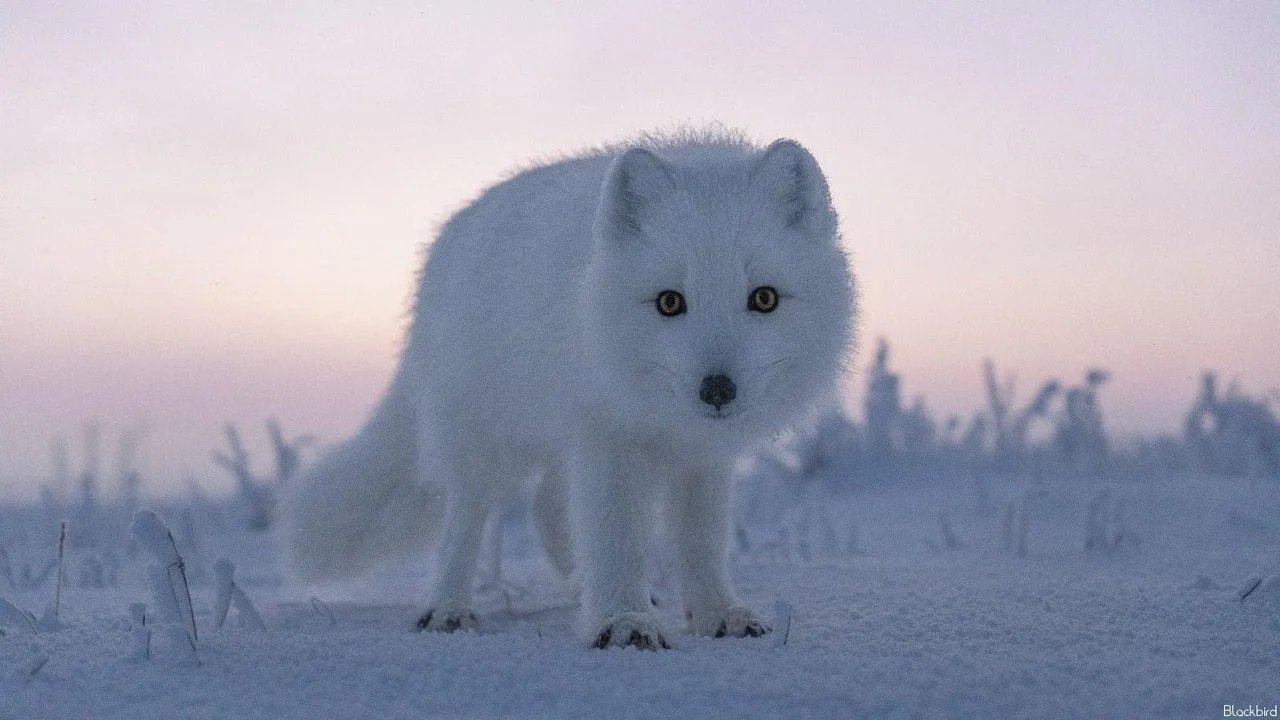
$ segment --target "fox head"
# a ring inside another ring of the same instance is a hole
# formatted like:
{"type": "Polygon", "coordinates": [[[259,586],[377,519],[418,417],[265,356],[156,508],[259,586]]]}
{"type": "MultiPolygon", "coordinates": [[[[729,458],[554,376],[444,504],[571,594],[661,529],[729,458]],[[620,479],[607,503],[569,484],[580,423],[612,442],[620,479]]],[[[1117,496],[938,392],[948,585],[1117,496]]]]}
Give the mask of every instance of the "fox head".
{"type": "Polygon", "coordinates": [[[796,142],[783,139],[761,150],[737,145],[628,149],[614,160],[604,182],[595,219],[593,253],[582,289],[588,335],[600,353],[603,405],[658,433],[667,427],[711,445],[748,441],[786,429],[819,403],[832,401],[853,347],[856,314],[854,280],[839,240],[837,221],[824,175],[810,153],[796,142]]]}

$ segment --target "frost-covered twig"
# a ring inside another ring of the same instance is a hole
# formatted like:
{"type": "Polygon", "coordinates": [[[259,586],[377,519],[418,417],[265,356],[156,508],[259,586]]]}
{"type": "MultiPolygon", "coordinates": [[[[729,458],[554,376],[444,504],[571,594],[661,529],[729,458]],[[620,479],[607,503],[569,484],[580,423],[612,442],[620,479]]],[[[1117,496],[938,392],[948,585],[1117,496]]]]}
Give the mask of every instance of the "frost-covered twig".
{"type": "Polygon", "coordinates": [[[46,665],[50,658],[48,654],[40,654],[25,666],[24,671],[25,675],[29,678],[33,677],[46,665]]]}
{"type": "Polygon", "coordinates": [[[849,519],[846,529],[845,555],[850,557],[861,556],[865,554],[861,548],[860,543],[860,535],[858,523],[853,519],[849,519]]]}
{"type": "Polygon", "coordinates": [[[17,583],[13,571],[12,563],[7,550],[4,545],[0,544],[0,575],[7,583],[11,590],[17,590],[17,583]]]}
{"type": "Polygon", "coordinates": [[[1000,531],[1001,537],[1001,549],[1005,551],[1012,551],[1015,544],[1014,540],[1015,536],[1016,510],[1015,504],[1011,501],[1005,504],[1002,516],[1000,531]]]}
{"type": "Polygon", "coordinates": [[[55,591],[53,609],[53,617],[57,620],[60,609],[60,599],[64,574],[64,552],[66,536],[66,521],[60,523],[60,528],[57,557],[57,575],[55,579],[55,591]]]}
{"type": "Polygon", "coordinates": [[[1243,587],[1237,593],[1237,598],[1242,603],[1261,586],[1263,582],[1263,578],[1259,577],[1254,577],[1247,581],[1243,587]]]}
{"type": "Polygon", "coordinates": [[[84,457],[84,469],[80,477],[80,498],[73,508],[71,517],[74,531],[70,539],[72,548],[93,547],[97,541],[95,529],[100,521],[99,517],[100,455],[101,428],[96,421],[90,421],[83,427],[84,457]]]}
{"type": "Polygon", "coordinates": [[[245,623],[255,630],[265,630],[265,624],[245,593],[234,583],[234,565],[227,558],[221,558],[214,564],[214,570],[216,589],[215,612],[215,628],[222,629],[230,606],[233,602],[245,623]]]}
{"type": "Polygon", "coordinates": [[[1026,498],[1024,497],[1019,515],[1018,513],[1016,535],[1017,539],[1016,556],[1020,558],[1025,558],[1028,554],[1028,515],[1026,505],[1026,498]]]}
{"type": "Polygon", "coordinates": [[[19,608],[2,598],[0,598],[0,625],[8,624],[26,628],[34,633],[38,631],[38,626],[35,616],[31,613],[19,608]]]}
{"type": "Polygon", "coordinates": [[[938,515],[939,529],[944,547],[950,551],[960,550],[964,548],[964,544],[955,533],[952,527],[947,513],[944,511],[938,515]]]}
{"type": "Polygon", "coordinates": [[[1125,509],[1126,509],[1125,499],[1118,499],[1115,504],[1113,517],[1114,531],[1111,542],[1113,552],[1121,550],[1125,544],[1135,547],[1140,546],[1141,540],[1127,529],[1125,509]]]}
{"type": "Polygon", "coordinates": [[[130,531],[146,551],[150,553],[158,564],[151,567],[148,572],[154,601],[161,614],[178,626],[184,625],[194,657],[198,636],[185,567],[171,532],[155,514],[148,510],[140,510],[135,513],[130,531]]]}
{"type": "Polygon", "coordinates": [[[196,532],[190,509],[184,507],[177,516],[175,541],[180,549],[190,580],[193,584],[200,585],[208,582],[208,572],[203,561],[203,556],[196,532]]]}
{"type": "Polygon", "coordinates": [[[221,629],[224,625],[232,597],[234,585],[233,575],[235,566],[228,560],[223,558],[215,562],[213,569],[214,573],[216,593],[214,611],[214,623],[215,629],[221,629]]]}
{"type": "Polygon", "coordinates": [[[1086,509],[1085,530],[1085,553],[1092,555],[1111,555],[1123,550],[1126,545],[1136,547],[1140,545],[1140,539],[1128,530],[1125,520],[1125,501],[1121,498],[1116,498],[1110,489],[1104,489],[1095,495],[1089,502],[1086,509]]]}
{"type": "Polygon", "coordinates": [[[983,364],[984,381],[992,425],[994,440],[994,452],[998,460],[1003,460],[1008,457],[1007,417],[1014,392],[1014,378],[1008,377],[1002,386],[999,381],[994,362],[988,357],[983,364]]]}
{"type": "Polygon", "coordinates": [[[134,603],[129,606],[129,612],[133,625],[131,633],[132,643],[129,658],[135,660],[145,660],[150,658],[150,641],[151,635],[150,630],[146,625],[146,607],[144,603],[134,603]]]}
{"type": "Polygon", "coordinates": [[[61,627],[60,618],[60,599],[64,575],[64,553],[66,538],[66,523],[61,521],[56,559],[54,562],[56,569],[55,584],[53,602],[47,607],[40,623],[49,630],[55,630],[61,627]]]}
{"type": "Polygon", "coordinates": [[[336,618],[329,606],[317,597],[310,597],[310,603],[314,610],[318,613],[325,616],[328,620],[331,626],[337,626],[336,618]]]}
{"type": "Polygon", "coordinates": [[[772,644],[776,647],[781,647],[787,644],[792,615],[792,607],[789,602],[783,599],[778,599],[775,603],[775,624],[776,628],[772,644]]]}
{"type": "Polygon", "coordinates": [[[273,418],[268,421],[267,426],[275,457],[277,485],[282,486],[289,482],[299,466],[301,457],[300,449],[314,442],[314,437],[309,435],[297,437],[292,440],[286,439],[278,421],[273,418]]]}
{"type": "Polygon", "coordinates": [[[1280,610],[1280,573],[1272,575],[1252,578],[1237,593],[1237,597],[1241,604],[1260,609],[1274,617],[1274,613],[1280,610]]]}
{"type": "Polygon", "coordinates": [[[1108,488],[1100,491],[1089,501],[1086,508],[1084,549],[1087,554],[1093,555],[1106,553],[1111,550],[1111,543],[1108,523],[1113,501],[1113,492],[1108,488]]]}

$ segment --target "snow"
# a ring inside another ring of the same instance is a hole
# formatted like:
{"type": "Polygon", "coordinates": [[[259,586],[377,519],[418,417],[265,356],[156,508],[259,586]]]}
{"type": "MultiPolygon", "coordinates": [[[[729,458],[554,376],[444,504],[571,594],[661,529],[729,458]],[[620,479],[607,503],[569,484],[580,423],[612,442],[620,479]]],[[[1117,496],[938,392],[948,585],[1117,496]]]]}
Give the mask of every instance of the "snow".
{"type": "MultiPolygon", "coordinates": [[[[995,478],[989,484],[991,507],[978,507],[968,484],[957,479],[905,480],[824,498],[825,522],[857,529],[857,552],[738,554],[733,575],[746,601],[769,614],[779,632],[762,639],[708,639],[679,634],[675,651],[591,650],[573,633],[573,593],[517,531],[507,540],[502,579],[481,576],[480,632],[427,634],[411,632],[433,570],[433,558],[385,570],[365,582],[315,588],[294,585],[281,567],[274,534],[239,530],[232,513],[204,507],[195,524],[201,551],[185,551],[193,580],[191,590],[199,632],[198,655],[181,646],[186,635],[155,633],[148,658],[139,653],[135,603],[147,598],[147,554],[120,542],[68,551],[69,568],[78,568],[88,557],[120,554],[120,582],[100,587],[71,581],[63,590],[60,629],[32,629],[22,614],[50,602],[53,580],[15,590],[0,575],[0,595],[14,605],[0,619],[0,718],[217,718],[782,717],[1222,717],[1223,705],[1270,707],[1280,701],[1280,512],[1280,491],[1275,484],[1188,475],[1119,480],[995,478]],[[1126,503],[1127,531],[1137,540],[1103,556],[1084,552],[1090,502],[1106,489],[1126,503]],[[1000,509],[1016,501],[1028,524],[1026,557],[1002,546],[1000,509]],[[216,616],[231,582],[260,612],[267,630],[256,630],[233,602],[224,628],[215,629],[216,616]],[[227,557],[216,583],[194,566],[227,557]],[[959,546],[947,550],[937,518],[944,513],[959,546]]],[[[37,506],[1,514],[0,536],[13,563],[40,566],[55,552],[56,530],[37,506]]],[[[655,584],[660,612],[672,627],[679,621],[668,582],[660,575],[655,584]]],[[[160,516],[176,518],[179,508],[161,503],[160,516]]]]}

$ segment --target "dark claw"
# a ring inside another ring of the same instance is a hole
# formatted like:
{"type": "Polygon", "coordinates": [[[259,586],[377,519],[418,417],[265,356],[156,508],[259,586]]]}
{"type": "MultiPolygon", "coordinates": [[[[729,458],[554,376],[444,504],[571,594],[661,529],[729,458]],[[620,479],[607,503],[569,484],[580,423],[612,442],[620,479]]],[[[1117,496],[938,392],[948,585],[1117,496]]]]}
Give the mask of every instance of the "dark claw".
{"type": "Polygon", "coordinates": [[[416,631],[421,632],[427,629],[431,621],[434,611],[435,610],[429,610],[417,620],[415,625],[416,631]]]}
{"type": "MultiPolygon", "coordinates": [[[[743,637],[762,637],[771,631],[758,623],[751,623],[746,626],[744,630],[743,637]]],[[[727,636],[727,621],[722,621],[713,636],[716,638],[722,638],[727,636]]]]}
{"type": "MultiPolygon", "coordinates": [[[[653,638],[638,630],[633,630],[623,645],[635,647],[639,649],[654,651],[658,649],[671,649],[669,643],[662,637],[653,638]]],[[[609,627],[600,633],[593,645],[597,649],[605,649],[611,644],[613,628],[609,627]]]]}
{"type": "Polygon", "coordinates": [[[608,628],[601,632],[593,646],[598,649],[603,649],[608,647],[611,637],[611,628],[608,628]]]}
{"type": "MultiPolygon", "coordinates": [[[[416,621],[415,626],[416,630],[420,632],[428,630],[434,615],[435,609],[429,610],[416,621]]],[[[463,627],[463,622],[464,618],[456,617],[449,617],[445,622],[441,632],[453,632],[458,630],[463,627]]],[[[469,620],[471,625],[476,625],[477,623],[474,613],[468,612],[465,619],[469,620]]]]}
{"type": "Polygon", "coordinates": [[[659,636],[651,637],[646,635],[642,635],[639,631],[634,631],[628,643],[628,644],[638,648],[655,652],[659,649],[670,649],[670,646],[663,636],[659,636]]]}

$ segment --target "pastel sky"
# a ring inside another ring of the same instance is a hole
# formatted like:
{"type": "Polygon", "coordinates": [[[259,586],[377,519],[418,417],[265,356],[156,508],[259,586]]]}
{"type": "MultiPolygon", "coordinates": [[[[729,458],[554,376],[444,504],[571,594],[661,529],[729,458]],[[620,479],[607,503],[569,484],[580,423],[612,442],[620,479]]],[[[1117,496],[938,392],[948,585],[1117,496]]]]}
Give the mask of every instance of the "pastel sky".
{"type": "Polygon", "coordinates": [[[720,121],[765,142],[786,135],[807,144],[826,169],[864,293],[864,359],[875,336],[889,336],[908,396],[923,393],[937,414],[968,413],[983,403],[979,368],[985,356],[1017,372],[1024,394],[1046,376],[1077,380],[1086,366],[1100,363],[1115,373],[1101,398],[1111,427],[1121,434],[1175,430],[1203,368],[1213,368],[1260,396],[1280,386],[1280,2],[988,2],[588,3],[326,3],[56,3],[10,0],[0,10],[0,492],[27,494],[49,474],[51,437],[74,437],[89,417],[102,423],[107,460],[119,431],[145,426],[143,467],[153,488],[178,487],[188,475],[212,489],[227,484],[207,459],[226,420],[239,422],[261,450],[262,420],[275,414],[289,430],[336,441],[357,427],[393,371],[418,252],[441,221],[498,177],[532,161],[674,123],[720,121]]]}

